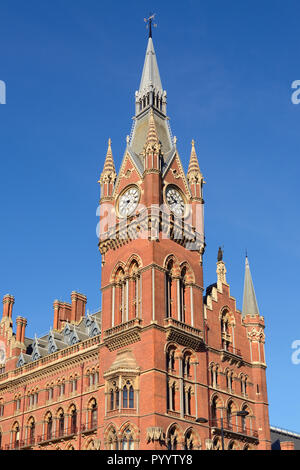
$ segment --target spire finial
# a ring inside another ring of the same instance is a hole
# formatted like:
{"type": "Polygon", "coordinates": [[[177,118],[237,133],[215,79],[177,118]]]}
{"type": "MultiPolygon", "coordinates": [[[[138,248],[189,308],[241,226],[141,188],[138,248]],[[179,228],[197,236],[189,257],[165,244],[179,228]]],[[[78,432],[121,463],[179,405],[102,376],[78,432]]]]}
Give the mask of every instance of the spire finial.
{"type": "MultiPolygon", "coordinates": [[[[156,14],[155,13],[151,13],[148,18],[144,18],[144,22],[148,25],[146,26],[149,30],[149,38],[152,38],[152,23],[154,19],[156,14]]],[[[153,25],[155,27],[157,26],[154,22],[153,25]]]]}
{"type": "Polygon", "coordinates": [[[219,247],[218,254],[217,258],[218,262],[221,261],[223,261],[223,251],[221,247],[219,247]]]}

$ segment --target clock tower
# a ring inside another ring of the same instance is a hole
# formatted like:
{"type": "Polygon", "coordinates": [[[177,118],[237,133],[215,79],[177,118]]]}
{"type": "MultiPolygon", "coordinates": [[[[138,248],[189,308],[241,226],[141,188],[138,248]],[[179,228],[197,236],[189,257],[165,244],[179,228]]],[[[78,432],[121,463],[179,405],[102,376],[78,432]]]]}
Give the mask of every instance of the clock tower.
{"type": "MultiPolygon", "coordinates": [[[[233,347],[232,354],[222,354],[219,338],[224,321],[214,309],[219,290],[227,298],[219,297],[218,311],[227,312],[226,302],[231,304],[231,319],[237,315],[241,324],[241,316],[236,311],[225,276],[226,268],[222,260],[218,262],[218,286],[204,297],[202,259],[205,248],[203,221],[203,176],[200,170],[194,141],[192,141],[188,170],[185,174],[167,116],[167,94],[162,85],[150,28],[146,54],[139,89],[135,94],[135,113],[131,134],[127,138],[123,159],[118,174],[115,167],[111,143],[109,139],[106,158],[99,182],[101,186],[99,236],[99,248],[102,258],[102,326],[99,359],[102,371],[101,398],[104,410],[101,428],[104,449],[198,449],[213,446],[212,418],[218,417],[212,388],[219,388],[212,373],[211,360],[215,358],[241,367],[244,363],[233,347]],[[208,344],[208,340],[212,341],[212,348],[208,344]]],[[[239,324],[248,349],[247,331],[239,324]]],[[[226,348],[230,349],[233,336],[228,333],[226,348]]],[[[247,445],[257,445],[257,439],[252,436],[247,445]]]]}
{"type": "MultiPolygon", "coordinates": [[[[133,129],[127,143],[118,176],[116,174],[110,139],[103,171],[100,178],[101,192],[100,238],[99,247],[102,257],[102,340],[106,347],[103,351],[104,370],[109,371],[119,361],[134,361],[136,390],[129,374],[121,382],[118,374],[106,382],[106,399],[109,418],[123,422],[127,412],[145,429],[149,442],[147,448],[161,448],[154,436],[157,432],[162,440],[163,431],[173,420],[174,414],[184,417],[184,395],[183,384],[170,382],[166,369],[166,359],[171,345],[180,344],[182,348],[188,347],[193,349],[193,364],[197,363],[197,351],[201,350],[203,339],[203,288],[202,257],[205,245],[204,241],[202,211],[203,204],[202,193],[203,179],[197,159],[194,142],[192,144],[190,164],[186,177],[176,146],[176,138],[172,136],[167,110],[167,95],[162,86],[152,37],[149,37],[140,86],[135,95],[135,113],[133,129]],[[124,410],[121,396],[126,378],[131,383],[134,397],[133,409],[124,410]],[[176,411],[175,402],[182,411],[176,411]],[[119,407],[117,412],[116,399],[119,407]]],[[[193,415],[198,415],[193,402],[193,415]]]]}

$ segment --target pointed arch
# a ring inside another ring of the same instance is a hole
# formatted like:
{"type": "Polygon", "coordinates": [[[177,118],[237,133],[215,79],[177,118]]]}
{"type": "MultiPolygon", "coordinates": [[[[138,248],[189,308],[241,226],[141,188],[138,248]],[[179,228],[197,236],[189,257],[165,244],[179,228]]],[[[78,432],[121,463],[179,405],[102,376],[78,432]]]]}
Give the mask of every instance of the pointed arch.
{"type": "Polygon", "coordinates": [[[174,424],[170,424],[168,428],[167,427],[166,438],[167,446],[168,450],[180,450],[184,441],[184,434],[181,427],[178,423],[172,423],[174,424]]]}
{"type": "Polygon", "coordinates": [[[112,423],[110,423],[107,427],[104,432],[104,440],[105,446],[107,450],[119,450],[119,443],[117,431],[117,427],[112,423]]]}
{"type": "Polygon", "coordinates": [[[184,436],[184,449],[187,450],[200,450],[201,448],[201,440],[198,433],[191,427],[185,431],[184,436]]]}

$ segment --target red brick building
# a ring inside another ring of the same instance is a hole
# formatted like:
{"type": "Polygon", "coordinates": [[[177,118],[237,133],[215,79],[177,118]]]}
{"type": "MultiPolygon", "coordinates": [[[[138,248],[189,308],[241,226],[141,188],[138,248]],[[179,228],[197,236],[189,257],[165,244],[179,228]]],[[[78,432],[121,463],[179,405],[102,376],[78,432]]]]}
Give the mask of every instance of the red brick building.
{"type": "Polygon", "coordinates": [[[238,310],[226,279],[226,269],[221,248],[218,253],[216,283],[203,290],[203,257],[205,246],[203,231],[203,179],[193,141],[188,171],[185,175],[168,120],[166,93],[162,87],[150,30],[140,89],[135,93],[135,118],[118,175],[115,169],[110,140],[100,182],[101,190],[99,248],[102,258],[102,312],[86,314],[86,297],[76,292],[71,293],[71,303],[55,300],[53,327],[47,336],[28,338],[25,332],[27,320],[18,316],[13,326],[14,296],[6,295],[3,300],[3,314],[0,326],[0,448],[6,449],[222,449],[271,449],[264,347],[264,319],[259,314],[248,262],[246,257],[243,311],[238,310]]]}

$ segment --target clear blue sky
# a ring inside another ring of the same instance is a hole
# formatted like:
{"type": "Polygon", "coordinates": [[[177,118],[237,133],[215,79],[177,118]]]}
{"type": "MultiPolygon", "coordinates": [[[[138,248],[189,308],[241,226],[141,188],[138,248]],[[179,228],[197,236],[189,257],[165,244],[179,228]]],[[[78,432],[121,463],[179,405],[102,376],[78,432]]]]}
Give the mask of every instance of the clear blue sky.
{"type": "Polygon", "coordinates": [[[90,310],[100,307],[101,266],[96,237],[96,212],[99,196],[98,180],[107,148],[107,139],[111,137],[115,161],[119,167],[134,114],[134,92],[138,88],[145,53],[147,33],[142,19],[152,10],[157,13],[158,28],[154,32],[154,41],[163,84],[168,93],[168,112],[183,163],[187,169],[191,139],[195,139],[201,169],[205,176],[206,223],[205,286],[215,281],[217,247],[222,243],[232,293],[241,309],[245,252],[247,248],[260,311],[265,316],[268,388],[271,424],[300,432],[300,407],[299,403],[300,367],[291,363],[291,343],[300,337],[300,314],[298,305],[300,248],[299,239],[299,205],[300,106],[291,104],[291,83],[300,78],[299,55],[299,24],[300,6],[298,0],[217,0],[153,1],[45,0],[2,0],[0,8],[0,78],[7,84],[7,105],[0,105],[0,201],[1,232],[0,259],[0,296],[9,293],[17,297],[13,316],[22,315],[28,317],[27,335],[45,333],[53,322],[53,299],[69,300],[72,289],[86,293],[90,310]]]}

